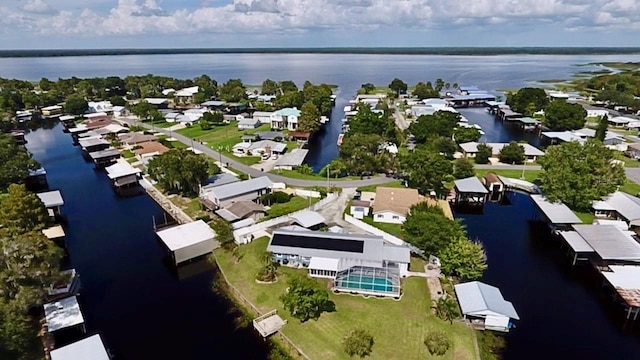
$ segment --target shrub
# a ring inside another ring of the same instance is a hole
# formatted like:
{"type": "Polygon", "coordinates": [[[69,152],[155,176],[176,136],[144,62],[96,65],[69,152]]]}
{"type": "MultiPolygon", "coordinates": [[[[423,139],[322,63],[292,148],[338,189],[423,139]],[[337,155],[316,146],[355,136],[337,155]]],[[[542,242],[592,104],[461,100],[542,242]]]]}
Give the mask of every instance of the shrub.
{"type": "Polygon", "coordinates": [[[450,347],[450,342],[448,338],[444,332],[438,331],[431,331],[425,336],[424,343],[428,350],[431,355],[440,356],[444,355],[448,351],[450,347]]]}
{"type": "Polygon", "coordinates": [[[270,193],[261,196],[260,200],[263,205],[269,205],[289,202],[293,196],[284,192],[278,191],[270,193]]]}
{"type": "Polygon", "coordinates": [[[357,328],[349,331],[342,340],[342,344],[345,352],[351,357],[356,356],[363,358],[371,353],[374,343],[374,339],[372,335],[367,331],[361,328],[357,328]]]}

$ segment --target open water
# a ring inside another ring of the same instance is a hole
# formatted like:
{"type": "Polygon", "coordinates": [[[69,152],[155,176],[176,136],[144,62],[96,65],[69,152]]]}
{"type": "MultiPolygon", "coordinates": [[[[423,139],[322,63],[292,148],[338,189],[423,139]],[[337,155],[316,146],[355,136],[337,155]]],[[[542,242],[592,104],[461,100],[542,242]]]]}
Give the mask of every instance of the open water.
{"type": "MultiPolygon", "coordinates": [[[[234,330],[233,316],[228,314],[229,304],[211,291],[212,274],[204,273],[181,280],[163,263],[164,253],[153,234],[151,216],[161,216],[161,210],[146,196],[122,199],[115,196],[105,176],[83,160],[79,149],[72,146],[70,136],[57,127],[49,130],[38,130],[28,135],[28,147],[47,169],[51,187],[61,189],[66,203],[63,211],[68,217],[67,238],[71,264],[80,271],[83,281],[81,303],[89,331],[101,333],[109,347],[123,359],[192,359],[215,358],[257,359],[265,357],[265,345],[249,333],[234,330]]],[[[567,78],[578,71],[591,71],[593,67],[578,64],[609,61],[640,61],[640,56],[578,56],[534,55],[471,56],[288,54],[202,54],[198,55],[145,55],[45,58],[0,58],[0,77],[36,80],[40,78],[118,76],[150,73],[185,78],[206,73],[220,82],[239,77],[247,84],[259,84],[265,79],[323,82],[339,85],[340,89],[331,121],[310,155],[309,161],[317,170],[337,155],[336,139],[340,131],[343,107],[363,83],[387,84],[396,76],[411,84],[441,78],[451,83],[474,85],[491,91],[528,85],[537,80],[567,78]]],[[[532,230],[527,222],[534,210],[528,198],[516,195],[511,206],[487,205],[484,215],[462,215],[471,237],[481,240],[487,248],[489,269],[483,280],[501,288],[505,298],[513,302],[522,319],[509,337],[505,359],[640,359],[640,341],[634,336],[620,330],[619,313],[611,311],[588,277],[564,268],[557,248],[545,241],[546,236],[532,230]]],[[[527,140],[535,144],[535,137],[510,130],[495,121],[482,109],[467,109],[462,112],[471,122],[483,126],[486,141],[527,140]]]]}

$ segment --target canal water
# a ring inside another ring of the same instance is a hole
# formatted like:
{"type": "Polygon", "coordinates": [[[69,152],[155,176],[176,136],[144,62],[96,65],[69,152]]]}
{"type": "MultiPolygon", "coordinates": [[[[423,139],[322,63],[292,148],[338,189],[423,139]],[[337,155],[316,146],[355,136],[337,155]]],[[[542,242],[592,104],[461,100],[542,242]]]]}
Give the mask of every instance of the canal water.
{"type": "Polygon", "coordinates": [[[27,134],[28,148],[46,169],[50,188],[61,190],[65,203],[63,211],[67,221],[66,236],[70,264],[80,272],[82,284],[80,302],[87,326],[88,334],[99,333],[118,359],[266,359],[266,344],[251,330],[236,330],[234,314],[228,310],[232,307],[226,300],[212,291],[213,271],[199,273],[192,268],[185,268],[178,274],[166,263],[166,254],[154,235],[152,216],[162,220],[162,211],[147,195],[125,198],[116,196],[104,171],[96,171],[92,164],[83,159],[80,148],[72,145],[71,135],[62,132],[62,126],[58,125],[51,129],[40,129],[27,134]]]}
{"type": "Polygon", "coordinates": [[[516,327],[507,337],[507,346],[504,359],[587,359],[591,360],[608,359],[640,359],[640,343],[637,326],[635,330],[625,330],[623,310],[615,306],[600,288],[601,283],[597,276],[587,266],[571,269],[568,258],[564,256],[557,240],[552,239],[546,227],[529,222],[537,210],[528,195],[512,194],[510,205],[486,203],[483,215],[456,214],[456,218],[462,219],[467,229],[469,237],[484,244],[488,261],[488,269],[481,280],[499,288],[506,300],[511,301],[520,317],[520,321],[515,321],[516,327]]]}

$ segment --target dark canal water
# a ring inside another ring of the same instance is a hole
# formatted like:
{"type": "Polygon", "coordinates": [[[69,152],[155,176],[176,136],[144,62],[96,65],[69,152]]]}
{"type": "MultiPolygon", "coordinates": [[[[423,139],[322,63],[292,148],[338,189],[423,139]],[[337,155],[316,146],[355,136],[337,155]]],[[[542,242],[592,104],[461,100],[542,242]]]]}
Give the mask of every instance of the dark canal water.
{"type": "Polygon", "coordinates": [[[84,161],[79,147],[73,147],[70,135],[62,132],[62,127],[58,125],[52,129],[35,131],[27,134],[28,148],[47,171],[50,188],[61,190],[65,203],[63,210],[68,222],[66,238],[70,263],[81,274],[82,284],[80,301],[89,334],[100,333],[107,344],[120,359],[260,359],[266,357],[265,345],[261,339],[257,339],[253,331],[236,331],[229,304],[212,291],[213,272],[209,271],[181,280],[164,262],[165,253],[154,236],[152,216],[161,219],[162,211],[147,195],[120,199],[116,196],[105,173],[94,169],[92,164],[84,161]]]}
{"type": "Polygon", "coordinates": [[[571,270],[568,259],[543,226],[528,222],[537,210],[528,195],[512,194],[511,205],[486,204],[483,215],[455,215],[463,220],[470,237],[483,243],[488,257],[488,268],[482,280],[500,288],[505,298],[513,303],[521,319],[516,322],[516,327],[507,337],[508,345],[504,359],[640,359],[640,344],[637,328],[633,331],[623,330],[624,316],[622,308],[616,308],[600,288],[598,277],[586,266],[571,270]]]}

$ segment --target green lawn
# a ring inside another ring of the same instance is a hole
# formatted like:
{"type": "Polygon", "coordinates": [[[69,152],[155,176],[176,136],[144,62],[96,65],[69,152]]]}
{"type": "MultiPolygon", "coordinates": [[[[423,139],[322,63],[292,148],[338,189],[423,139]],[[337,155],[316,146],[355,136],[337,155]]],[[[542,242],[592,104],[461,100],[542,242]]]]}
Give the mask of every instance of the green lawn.
{"type": "MultiPolygon", "coordinates": [[[[309,180],[323,181],[327,181],[327,177],[324,177],[317,174],[303,174],[295,170],[271,170],[270,173],[296,179],[309,180]]],[[[359,179],[359,177],[353,176],[346,176],[348,177],[336,178],[328,178],[331,183],[342,181],[345,180],[350,180],[359,179]]]]}
{"type": "Polygon", "coordinates": [[[640,167],[640,162],[639,160],[630,158],[619,153],[616,153],[615,160],[619,160],[624,162],[624,167],[640,167]]]}
{"type": "Polygon", "coordinates": [[[640,193],[640,184],[638,184],[629,179],[628,178],[622,186],[621,186],[619,190],[635,196],[636,195],[640,193]]]}
{"type": "Polygon", "coordinates": [[[368,224],[379,229],[397,237],[402,238],[403,233],[402,232],[402,225],[398,224],[383,223],[379,222],[374,222],[371,216],[366,216],[361,220],[368,224]]]}
{"type": "Polygon", "coordinates": [[[359,187],[356,189],[362,192],[375,192],[377,187],[384,187],[399,188],[403,188],[405,187],[402,180],[395,180],[391,178],[389,178],[389,182],[387,183],[376,185],[371,185],[359,187]]]}
{"type": "MultiPolygon", "coordinates": [[[[268,242],[267,237],[257,239],[247,245],[241,246],[239,250],[244,257],[236,264],[230,253],[220,249],[215,252],[219,265],[233,285],[237,288],[264,313],[277,308],[280,315],[289,321],[281,331],[313,359],[350,359],[342,350],[341,341],[346,332],[355,327],[364,328],[374,336],[375,345],[369,359],[442,359],[471,360],[476,358],[472,330],[460,323],[449,324],[431,315],[430,307],[431,303],[426,282],[424,278],[410,278],[403,280],[403,294],[400,301],[374,298],[365,299],[360,296],[330,294],[330,299],[336,304],[336,311],[332,313],[325,313],[317,320],[312,320],[302,323],[292,317],[284,310],[278,297],[285,292],[288,278],[297,273],[306,273],[306,270],[299,270],[283,267],[279,268],[278,282],[271,284],[257,284],[253,278],[261,266],[260,256],[265,249],[268,242]],[[452,343],[451,349],[442,357],[431,356],[424,345],[423,340],[426,333],[432,330],[439,330],[447,333],[452,343]]],[[[327,286],[327,280],[318,280],[323,286],[327,286]]]]}
{"type": "Polygon", "coordinates": [[[134,158],[135,156],[135,154],[130,150],[125,150],[121,152],[122,157],[126,159],[134,158]]]}
{"type": "Polygon", "coordinates": [[[315,198],[307,198],[299,196],[293,196],[289,202],[285,203],[275,204],[267,211],[267,216],[263,219],[265,220],[278,217],[287,214],[303,209],[319,201],[319,199],[315,198]]]}
{"type": "Polygon", "coordinates": [[[174,123],[166,122],[166,121],[164,122],[160,122],[151,124],[155,127],[160,128],[167,128],[176,125],[175,121],[174,123]]]}
{"type": "MultiPolygon", "coordinates": [[[[481,177],[487,173],[490,172],[494,173],[498,175],[507,177],[511,178],[520,179],[522,175],[522,169],[514,170],[516,169],[494,170],[480,169],[476,169],[475,172],[478,177],[481,177]]],[[[525,167],[525,180],[531,182],[535,182],[542,170],[528,170],[527,171],[525,167]]]]}
{"type": "Polygon", "coordinates": [[[589,212],[579,212],[574,210],[573,212],[577,215],[584,224],[592,224],[594,219],[595,219],[595,215],[589,212]]]}
{"type": "Polygon", "coordinates": [[[188,198],[180,196],[174,196],[170,198],[170,201],[179,207],[189,216],[194,219],[200,216],[207,215],[207,212],[202,209],[198,198],[188,198]]]}

